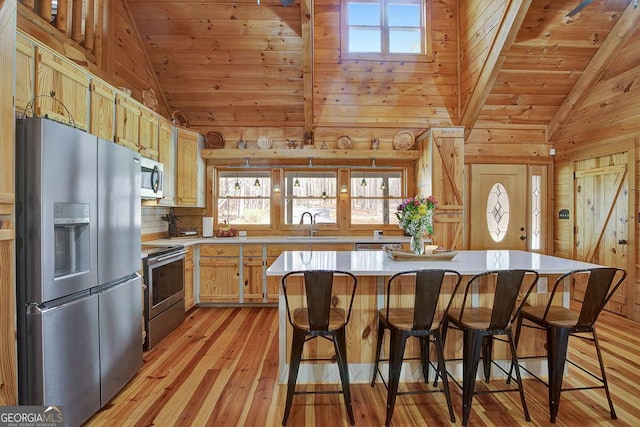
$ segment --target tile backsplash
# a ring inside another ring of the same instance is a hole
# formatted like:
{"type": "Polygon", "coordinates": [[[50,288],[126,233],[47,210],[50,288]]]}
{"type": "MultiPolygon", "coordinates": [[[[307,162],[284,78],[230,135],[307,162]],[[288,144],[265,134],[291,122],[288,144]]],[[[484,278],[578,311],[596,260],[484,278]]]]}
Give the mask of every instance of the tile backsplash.
{"type": "Polygon", "coordinates": [[[162,216],[169,213],[170,208],[154,207],[148,207],[142,206],[141,213],[141,227],[142,235],[157,233],[164,233],[168,232],[168,227],[167,222],[161,219],[162,216]]]}

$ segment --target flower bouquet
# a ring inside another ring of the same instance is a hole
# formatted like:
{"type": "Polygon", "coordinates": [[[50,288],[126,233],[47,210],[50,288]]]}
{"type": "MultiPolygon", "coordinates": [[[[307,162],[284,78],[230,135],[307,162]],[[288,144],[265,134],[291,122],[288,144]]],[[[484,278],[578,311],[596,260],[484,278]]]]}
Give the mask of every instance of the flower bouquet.
{"type": "Polygon", "coordinates": [[[416,197],[404,199],[397,209],[396,216],[399,222],[399,226],[411,237],[410,251],[421,256],[424,252],[424,246],[423,239],[424,235],[433,236],[433,211],[439,202],[432,196],[426,198],[416,197]]]}

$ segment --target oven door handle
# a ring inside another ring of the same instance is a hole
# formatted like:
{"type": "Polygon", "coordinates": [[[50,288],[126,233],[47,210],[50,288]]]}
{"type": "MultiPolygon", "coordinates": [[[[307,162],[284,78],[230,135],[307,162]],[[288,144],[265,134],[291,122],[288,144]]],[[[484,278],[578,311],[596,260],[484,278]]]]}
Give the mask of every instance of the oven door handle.
{"type": "Polygon", "coordinates": [[[151,258],[148,261],[149,265],[154,264],[167,260],[174,258],[179,258],[187,253],[187,250],[182,250],[177,252],[173,252],[169,254],[157,257],[151,258]]]}

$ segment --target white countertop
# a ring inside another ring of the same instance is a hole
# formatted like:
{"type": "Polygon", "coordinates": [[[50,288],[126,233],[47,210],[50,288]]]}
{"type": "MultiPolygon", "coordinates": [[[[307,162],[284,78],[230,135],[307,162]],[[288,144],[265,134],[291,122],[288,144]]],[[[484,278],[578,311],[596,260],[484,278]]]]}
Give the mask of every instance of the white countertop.
{"type": "Polygon", "coordinates": [[[445,269],[455,270],[464,275],[475,274],[490,270],[523,269],[529,269],[534,270],[541,274],[561,274],[576,269],[602,267],[598,265],[530,252],[513,250],[484,250],[460,251],[452,260],[444,261],[395,261],[389,258],[385,252],[381,250],[374,251],[284,251],[267,270],[267,276],[281,276],[292,271],[319,270],[336,270],[347,271],[360,276],[388,276],[403,271],[422,268],[445,269]]]}
{"type": "Polygon", "coordinates": [[[184,237],[160,239],[142,242],[142,246],[167,246],[180,245],[189,246],[199,244],[302,244],[309,244],[372,243],[379,244],[408,243],[411,237],[403,236],[387,236],[377,239],[372,236],[316,236],[312,237],[308,236],[248,236],[246,237],[226,237],[222,238],[218,237],[205,238],[199,237],[184,237]]]}

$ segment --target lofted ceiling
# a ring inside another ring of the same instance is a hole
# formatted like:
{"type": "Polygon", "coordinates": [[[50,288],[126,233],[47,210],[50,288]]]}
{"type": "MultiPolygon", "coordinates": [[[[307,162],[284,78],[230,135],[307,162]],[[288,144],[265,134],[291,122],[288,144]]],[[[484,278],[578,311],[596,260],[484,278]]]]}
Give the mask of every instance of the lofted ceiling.
{"type": "MultiPolygon", "coordinates": [[[[210,0],[206,1],[126,0],[170,110],[180,110],[194,128],[204,131],[220,128],[256,126],[268,127],[291,126],[304,127],[311,103],[305,102],[305,79],[313,75],[304,71],[304,57],[313,57],[313,43],[305,43],[302,33],[300,0],[285,8],[277,0],[262,0],[260,7],[255,0],[210,0]]],[[[568,113],[563,105],[576,100],[572,90],[580,80],[583,88],[588,89],[583,73],[602,73],[602,67],[587,68],[632,0],[595,0],[574,16],[566,15],[581,3],[577,0],[554,0],[508,1],[504,4],[522,3],[520,19],[505,23],[509,18],[506,12],[491,25],[511,27],[512,36],[483,72],[486,78],[480,79],[469,97],[461,94],[460,108],[456,108],[451,123],[469,128],[513,125],[544,128],[553,122],[557,126],[568,113]]],[[[466,0],[446,1],[453,11],[466,0]]],[[[336,4],[334,17],[339,20],[340,3],[336,4]]],[[[433,111],[451,106],[429,105],[433,111]]],[[[480,32],[491,23],[478,26],[480,32]]]]}

